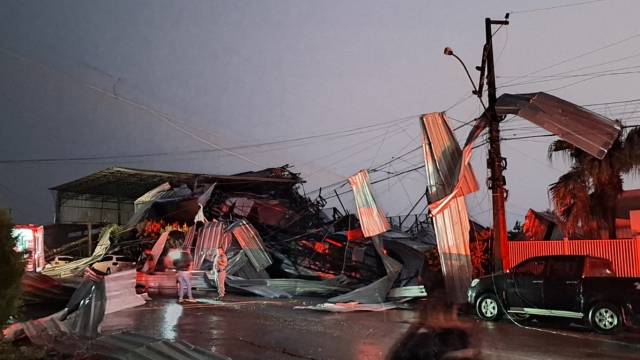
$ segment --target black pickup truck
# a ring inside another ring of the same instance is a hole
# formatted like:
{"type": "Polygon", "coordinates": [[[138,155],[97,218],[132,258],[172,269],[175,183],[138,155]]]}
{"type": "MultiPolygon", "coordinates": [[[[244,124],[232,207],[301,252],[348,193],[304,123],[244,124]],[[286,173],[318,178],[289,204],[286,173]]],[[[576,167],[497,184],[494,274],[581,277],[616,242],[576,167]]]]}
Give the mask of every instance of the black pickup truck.
{"type": "Polygon", "coordinates": [[[626,278],[616,277],[610,261],[600,257],[563,255],[535,257],[525,260],[505,273],[498,273],[473,280],[468,291],[468,301],[475,306],[476,312],[482,319],[490,321],[499,320],[506,312],[509,317],[518,321],[549,316],[584,320],[595,330],[602,333],[612,333],[626,325],[640,326],[640,278],[626,278]]]}

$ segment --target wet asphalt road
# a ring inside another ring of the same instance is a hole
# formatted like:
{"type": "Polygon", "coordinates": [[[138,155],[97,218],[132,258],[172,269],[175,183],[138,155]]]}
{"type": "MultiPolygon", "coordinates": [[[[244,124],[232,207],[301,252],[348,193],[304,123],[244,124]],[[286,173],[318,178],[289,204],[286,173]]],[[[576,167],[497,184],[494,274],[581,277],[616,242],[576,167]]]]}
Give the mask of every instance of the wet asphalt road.
{"type": "MultiPolygon", "coordinates": [[[[486,323],[468,315],[460,315],[433,300],[423,300],[412,303],[413,310],[391,310],[383,312],[329,313],[293,309],[294,306],[321,303],[322,299],[273,300],[260,298],[230,296],[223,304],[204,303],[180,305],[173,298],[156,296],[144,306],[107,315],[102,326],[103,334],[126,330],[173,340],[178,339],[238,359],[384,359],[414,323],[429,331],[446,328],[464,329],[470,336],[470,346],[481,359],[640,359],[640,334],[627,332],[613,337],[595,334],[576,326],[531,323],[534,328],[522,328],[505,321],[497,323],[486,323]]],[[[195,295],[201,299],[210,299],[212,295],[202,293],[195,295]]]]}

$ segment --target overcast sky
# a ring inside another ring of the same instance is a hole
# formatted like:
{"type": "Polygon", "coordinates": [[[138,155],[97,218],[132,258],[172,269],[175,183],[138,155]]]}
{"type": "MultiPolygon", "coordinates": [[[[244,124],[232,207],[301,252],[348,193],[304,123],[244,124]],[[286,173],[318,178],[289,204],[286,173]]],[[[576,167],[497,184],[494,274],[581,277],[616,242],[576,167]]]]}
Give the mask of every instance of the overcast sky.
{"type": "MultiPolygon", "coordinates": [[[[581,105],[640,99],[640,21],[640,2],[631,0],[575,1],[268,1],[23,1],[0,2],[0,160],[100,158],[96,160],[0,163],[0,207],[12,208],[16,223],[52,223],[54,202],[48,188],[111,166],[224,174],[290,164],[307,180],[306,192],[344,179],[361,169],[374,167],[419,145],[418,114],[446,110],[454,128],[480,114],[479,100],[471,98],[450,109],[472,89],[461,66],[452,58],[442,55],[448,45],[467,63],[475,80],[484,42],[484,17],[501,18],[511,10],[511,24],[494,34],[497,80],[500,94],[545,91],[581,105]],[[193,153],[187,151],[253,145],[274,141],[278,144],[237,148],[231,153],[221,151],[193,153]],[[285,140],[328,133],[333,135],[293,142],[285,140]]],[[[548,162],[545,152],[551,138],[503,141],[503,154],[509,158],[507,173],[509,227],[529,209],[548,209],[547,187],[568,168],[561,158],[548,162]]],[[[422,170],[376,184],[373,190],[381,207],[390,215],[407,213],[426,187],[422,170]]],[[[604,115],[639,124],[640,102],[590,107],[604,115]]],[[[490,225],[490,201],[485,186],[467,201],[472,218],[490,225]]],[[[372,175],[373,181],[421,164],[421,152],[415,152],[372,175]]],[[[518,118],[503,124],[505,138],[546,134],[518,118]]],[[[486,177],[486,145],[475,150],[473,165],[479,180],[486,177]]],[[[469,126],[456,131],[462,143],[469,126]]],[[[637,180],[628,180],[624,188],[638,187],[637,180]]],[[[346,206],[353,206],[353,197],[343,195],[346,206]]]]}

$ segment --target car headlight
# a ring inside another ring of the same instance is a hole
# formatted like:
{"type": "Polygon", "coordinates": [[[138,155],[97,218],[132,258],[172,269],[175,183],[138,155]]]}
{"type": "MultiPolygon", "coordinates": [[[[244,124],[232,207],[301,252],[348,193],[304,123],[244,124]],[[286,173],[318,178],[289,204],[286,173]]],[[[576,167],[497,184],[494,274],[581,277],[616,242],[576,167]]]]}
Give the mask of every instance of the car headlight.
{"type": "Polygon", "coordinates": [[[470,285],[470,287],[474,287],[481,281],[478,279],[473,279],[470,285]]]}

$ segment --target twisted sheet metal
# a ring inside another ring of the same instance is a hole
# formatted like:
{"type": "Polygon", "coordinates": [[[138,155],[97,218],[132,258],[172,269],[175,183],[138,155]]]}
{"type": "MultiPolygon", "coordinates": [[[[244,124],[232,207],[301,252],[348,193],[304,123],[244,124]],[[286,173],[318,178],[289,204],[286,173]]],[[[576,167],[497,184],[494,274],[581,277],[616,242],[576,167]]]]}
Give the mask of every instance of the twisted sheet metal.
{"type": "MultiPolygon", "coordinates": [[[[273,298],[290,298],[293,296],[301,296],[324,295],[348,291],[352,288],[344,284],[346,280],[344,277],[339,276],[335,278],[326,280],[311,280],[287,278],[281,279],[246,279],[236,276],[228,275],[226,281],[227,288],[233,290],[241,290],[264,297],[273,298]]],[[[215,287],[214,275],[208,272],[205,275],[211,287],[215,287]]]]}
{"type": "Polygon", "coordinates": [[[12,324],[2,331],[7,341],[14,341],[26,335],[35,345],[53,346],[63,338],[95,338],[99,333],[99,327],[105,315],[106,303],[106,293],[103,278],[87,269],[84,280],[72,295],[64,309],[49,316],[25,322],[12,324]]]}
{"type": "Polygon", "coordinates": [[[149,191],[134,201],[134,213],[128,221],[125,228],[129,229],[135,227],[147,214],[150,209],[153,205],[155,201],[171,190],[170,183],[166,182],[149,191]]]}
{"type": "Polygon", "coordinates": [[[66,264],[49,268],[43,270],[42,274],[54,277],[66,277],[83,274],[82,273],[86,267],[102,258],[106,253],[110,246],[110,242],[109,238],[111,233],[115,227],[115,225],[111,225],[106,227],[103,229],[96,247],[92,256],[73,261],[66,264]]]}
{"type": "Polygon", "coordinates": [[[153,272],[155,269],[161,254],[162,254],[165,245],[169,235],[169,231],[165,231],[167,232],[162,233],[159,238],[154,244],[151,251],[151,258],[147,260],[147,262],[143,265],[142,272],[153,272]]]}
{"type": "Polygon", "coordinates": [[[230,245],[232,240],[231,234],[225,231],[224,223],[213,220],[212,222],[206,223],[202,229],[198,233],[194,253],[194,258],[193,269],[199,269],[205,259],[212,261],[217,251],[218,247],[222,247],[226,252],[230,245]]]}
{"type": "Polygon", "coordinates": [[[496,108],[498,115],[515,114],[528,120],[597,158],[602,159],[620,133],[621,127],[619,123],[567,101],[542,92],[523,94],[503,94],[497,100],[496,108]]]}
{"type": "Polygon", "coordinates": [[[246,255],[244,254],[244,250],[241,250],[233,256],[228,260],[227,273],[228,275],[232,275],[234,274],[239,270],[246,264],[248,260],[246,255]]]}
{"type": "Polygon", "coordinates": [[[104,277],[106,296],[106,303],[105,314],[108,314],[125,309],[145,304],[145,300],[139,295],[138,296],[135,289],[136,283],[136,272],[135,268],[130,270],[122,271],[111,274],[104,277]]]}
{"type": "Polygon", "coordinates": [[[267,267],[272,264],[272,260],[264,246],[261,237],[255,228],[247,221],[243,219],[238,221],[231,225],[229,230],[231,231],[243,250],[245,254],[257,272],[258,271],[263,270],[267,267]]]}
{"type": "Polygon", "coordinates": [[[338,303],[357,302],[363,304],[371,304],[384,303],[393,284],[402,270],[402,264],[387,255],[386,254],[382,244],[382,239],[374,235],[371,239],[377,253],[380,257],[387,273],[387,275],[366,286],[356,289],[348,293],[328,299],[329,303],[338,303]]]}
{"type": "Polygon", "coordinates": [[[63,302],[67,301],[75,290],[74,288],[63,284],[51,277],[39,273],[31,272],[25,272],[22,277],[21,281],[22,295],[22,301],[25,303],[40,303],[63,302]]]}
{"type": "Polygon", "coordinates": [[[456,196],[469,194],[478,190],[478,182],[469,164],[471,153],[471,146],[465,146],[465,151],[461,150],[459,145],[448,123],[445,113],[433,113],[423,115],[420,120],[420,124],[422,131],[422,138],[423,152],[427,177],[427,196],[430,204],[444,199],[452,194],[456,196]]]}
{"type": "Polygon", "coordinates": [[[362,170],[349,178],[349,182],[352,187],[360,223],[363,233],[365,237],[372,237],[390,230],[390,225],[382,209],[378,208],[376,204],[370,189],[368,170],[362,170]]]}
{"type": "MultiPolygon", "coordinates": [[[[429,207],[433,218],[435,232],[445,284],[449,301],[456,303],[462,303],[466,301],[466,292],[471,281],[472,268],[470,256],[469,241],[469,221],[464,196],[478,190],[477,181],[469,164],[474,137],[468,141],[465,149],[461,150],[443,112],[423,115],[420,121],[422,132],[423,149],[427,176],[427,197],[430,203],[429,207]]],[[[472,132],[475,136],[479,135],[479,131],[472,132]]]]}

